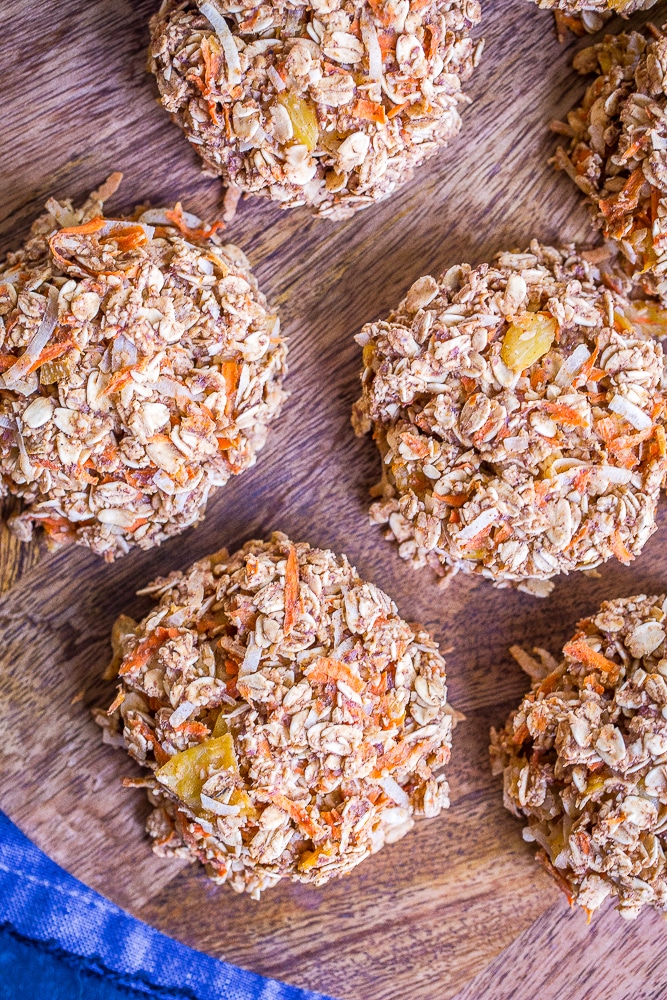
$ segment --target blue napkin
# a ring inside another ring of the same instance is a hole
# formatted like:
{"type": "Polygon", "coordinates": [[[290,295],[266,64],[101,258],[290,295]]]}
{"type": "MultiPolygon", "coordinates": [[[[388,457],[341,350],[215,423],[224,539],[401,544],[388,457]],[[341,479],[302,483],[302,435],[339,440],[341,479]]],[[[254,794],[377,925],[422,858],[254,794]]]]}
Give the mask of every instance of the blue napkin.
{"type": "Polygon", "coordinates": [[[167,1000],[328,1000],[322,995],[295,988],[237,968],[186,947],[142,923],[72,877],[40,851],[0,811],[0,1000],[122,1000],[151,997],[167,1000]]]}

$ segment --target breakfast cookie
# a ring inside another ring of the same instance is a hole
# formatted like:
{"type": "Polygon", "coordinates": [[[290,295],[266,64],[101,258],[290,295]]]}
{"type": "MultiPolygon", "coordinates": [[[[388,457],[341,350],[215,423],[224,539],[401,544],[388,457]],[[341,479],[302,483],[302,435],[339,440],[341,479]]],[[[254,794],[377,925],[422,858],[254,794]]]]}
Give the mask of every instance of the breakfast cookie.
{"type": "Polygon", "coordinates": [[[361,579],[346,559],[275,533],[268,542],[250,541],[231,557],[223,551],[156,582],[145,590],[160,601],[140,623],[123,616],[114,627],[114,670],[121,684],[110,714],[98,713],[107,740],[118,742],[152,775],[129,783],[148,788],[154,810],[147,824],[157,853],[202,861],[210,878],[256,897],[283,878],[320,885],[350,870],[381,847],[406,835],[417,817],[434,817],[448,805],[448,787],[441,769],[449,760],[453,712],[446,703],[445,661],[422,626],[405,623],[388,595],[361,579]]]}
{"type": "Polygon", "coordinates": [[[644,904],[667,910],[667,767],[667,664],[665,642],[666,598],[640,596],[604,602],[597,614],[580,622],[575,637],[565,645],[560,663],[541,651],[540,662],[520,649],[513,652],[534,680],[533,687],[501,731],[492,730],[491,757],[495,773],[503,774],[505,806],[518,817],[528,819],[523,838],[541,848],[537,856],[570,899],[592,914],[610,895],[624,918],[635,918],[644,904]]]}
{"type": "Polygon", "coordinates": [[[314,0],[298,3],[232,4],[219,0],[166,0],[151,22],[150,66],[157,80],[162,102],[202,158],[206,169],[223,177],[232,207],[241,192],[266,196],[286,207],[309,205],[320,217],[343,218],[384,198],[412,175],[413,168],[447,144],[461,129],[460,109],[467,101],[460,85],[470,77],[482,49],[471,41],[470,31],[481,19],[479,0],[403,0],[395,5],[387,0],[314,0]]]}
{"type": "Polygon", "coordinates": [[[200,521],[211,491],[253,464],[285,397],[286,349],[275,313],[270,311],[241,250],[218,239],[214,231],[180,208],[141,210],[131,219],[104,218],[103,203],[119,183],[116,174],[80,208],[51,198],[25,246],[0,266],[0,465],[3,492],[21,497],[24,510],[9,523],[22,540],[30,539],[35,524],[42,527],[53,546],[74,540],[111,560],[135,545],[146,549],[200,521]]]}
{"type": "Polygon", "coordinates": [[[356,432],[372,431],[382,459],[382,479],[370,515],[397,542],[400,555],[416,567],[431,566],[441,577],[464,571],[544,595],[553,575],[592,568],[613,556],[629,563],[655,529],[655,512],[667,454],[662,417],[663,350],[632,323],[641,306],[606,287],[596,260],[601,253],[544,247],[534,242],[526,253],[502,253],[493,264],[453,266],[438,279],[427,275],[417,280],[389,319],[367,324],[356,339],[363,348],[362,396],[352,412],[356,432]]]}

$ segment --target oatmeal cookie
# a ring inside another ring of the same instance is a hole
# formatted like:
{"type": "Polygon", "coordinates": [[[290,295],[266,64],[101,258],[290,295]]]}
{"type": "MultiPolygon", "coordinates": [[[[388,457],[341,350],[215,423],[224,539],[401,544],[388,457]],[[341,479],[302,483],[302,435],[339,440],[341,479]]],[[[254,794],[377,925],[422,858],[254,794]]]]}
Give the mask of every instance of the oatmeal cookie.
{"type": "Polygon", "coordinates": [[[591,913],[610,895],[625,918],[634,918],[645,903],[667,911],[667,766],[667,664],[665,642],[666,596],[638,596],[604,602],[599,613],[580,622],[575,637],[564,646],[560,664],[540,650],[541,663],[520,649],[513,652],[533,678],[533,687],[501,731],[491,733],[491,757],[495,774],[503,773],[505,805],[512,813],[529,821],[523,838],[540,846],[539,858],[570,898],[591,913]]]}
{"type": "Polygon", "coordinates": [[[598,32],[610,18],[617,14],[626,18],[639,11],[649,10],[659,0],[531,0],[541,8],[554,11],[559,32],[568,28],[577,34],[598,32]]]}
{"type": "Polygon", "coordinates": [[[243,253],[180,208],[139,211],[133,219],[104,218],[103,202],[120,182],[116,174],[79,209],[51,198],[24,248],[10,255],[0,269],[0,463],[2,494],[12,493],[23,499],[24,511],[9,523],[22,540],[30,539],[34,525],[43,527],[52,546],[74,540],[111,560],[135,545],[147,549],[199,521],[211,490],[253,464],[286,395],[281,387],[286,368],[286,349],[275,313],[270,312],[243,253]]]}
{"type": "Polygon", "coordinates": [[[662,414],[663,350],[632,324],[643,309],[605,286],[598,266],[599,250],[581,253],[571,246],[558,250],[534,243],[526,253],[502,253],[493,265],[451,267],[439,280],[429,275],[418,279],[388,320],[368,323],[356,339],[363,349],[362,397],[355,406],[352,420],[358,435],[371,429],[382,457],[383,479],[370,515],[399,545],[399,554],[417,567],[429,565],[442,576],[465,571],[544,594],[544,582],[559,573],[592,568],[614,555],[626,563],[636,557],[655,528],[655,512],[667,454],[662,414]]]}
{"type": "Polygon", "coordinates": [[[273,4],[231,3],[220,0],[166,0],[151,22],[150,67],[156,77],[162,102],[203,159],[206,169],[223,176],[233,202],[241,191],[266,196],[286,207],[309,205],[320,217],[343,218],[385,197],[412,175],[412,169],[455,137],[461,126],[459,110],[467,100],[461,89],[481,54],[481,43],[474,47],[469,30],[481,20],[479,0],[402,0],[394,5],[386,0],[315,0],[294,4],[277,0],[273,4]]]}
{"type": "Polygon", "coordinates": [[[445,663],[436,645],[421,627],[404,622],[388,595],[361,579],[346,559],[274,533],[269,542],[251,541],[231,557],[223,551],[156,582],[144,591],[159,597],[159,604],[138,624],[125,616],[116,623],[113,640],[120,687],[110,717],[97,714],[108,740],[121,728],[126,750],[153,774],[133,784],[148,786],[155,809],[147,825],[157,853],[202,861],[211,879],[256,897],[283,878],[319,885],[350,870],[382,846],[402,838],[414,824],[414,817],[434,817],[448,804],[448,787],[441,769],[449,759],[452,713],[446,702],[445,663]]]}
{"type": "Polygon", "coordinates": [[[582,103],[569,114],[565,123],[556,123],[554,127],[570,139],[569,148],[559,147],[554,164],[566,172],[593,203],[597,222],[608,239],[617,241],[631,268],[648,293],[658,295],[667,304],[667,100],[665,74],[667,63],[667,36],[649,24],[644,30],[606,36],[603,41],[581,51],[574,60],[574,66],[582,74],[595,74],[582,103]]]}

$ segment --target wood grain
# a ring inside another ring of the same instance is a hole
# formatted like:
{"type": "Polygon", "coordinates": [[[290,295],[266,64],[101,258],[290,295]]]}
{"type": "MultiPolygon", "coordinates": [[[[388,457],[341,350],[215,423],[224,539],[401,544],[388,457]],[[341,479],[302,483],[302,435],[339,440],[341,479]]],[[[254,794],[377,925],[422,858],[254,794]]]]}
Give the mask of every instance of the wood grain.
{"type": "MultiPolygon", "coordinates": [[[[607,565],[598,580],[582,576],[560,581],[548,603],[466,580],[444,593],[428,575],[416,576],[366,519],[367,489],[378,477],[378,458],[372,442],[355,440],[349,426],[349,408],[356,396],[360,356],[352,336],[364,322],[387,312],[417,276],[465,260],[476,263],[505,248],[592,236],[588,216],[571,184],[546,164],[555,144],[545,125],[568,109],[584,87],[568,68],[576,42],[558,46],[549,16],[520,0],[486,0],[486,54],[473,83],[463,136],[392,200],[344,224],[320,223],[301,210],[285,213],[261,201],[244,203],[228,234],[248,252],[268,297],[279,306],[290,344],[290,399],[257,466],[216,495],[203,526],[151,553],[137,553],[109,567],[81,548],[53,554],[21,549],[0,534],[0,587],[10,590],[0,601],[3,659],[0,681],[0,805],[30,837],[73,874],[166,932],[229,961],[349,1000],[448,998],[476,974],[481,975],[460,998],[499,997],[498,980],[520,968],[505,997],[593,997],[609,985],[591,958],[622,944],[634,968],[667,983],[667,959],[642,957],[643,934],[655,941],[658,927],[651,915],[630,927],[611,914],[587,933],[564,909],[552,884],[533,862],[487,765],[488,727],[501,721],[527,685],[505,650],[514,642],[558,648],[580,615],[591,612],[604,597],[667,589],[660,532],[633,568],[607,565]],[[148,605],[133,594],[147,580],[225,545],[232,547],[275,528],[348,554],[361,573],[392,593],[405,617],[426,622],[447,650],[451,699],[468,717],[455,734],[451,810],[369,861],[341,883],[319,890],[282,884],[258,904],[211,885],[197,871],[155,859],[142,832],[142,796],[119,786],[134,767],[125,756],[102,745],[89,711],[112,695],[100,678],[109,652],[109,629],[120,610],[139,615],[148,605]],[[566,992],[546,985],[570,962],[566,992]],[[546,947],[550,962],[534,961],[546,947]]],[[[114,168],[127,175],[110,211],[182,198],[187,208],[209,218],[217,213],[221,185],[201,176],[195,155],[156,103],[153,83],[145,73],[146,22],[158,0],[103,0],[91,5],[72,0],[5,0],[0,56],[3,72],[0,250],[18,245],[48,194],[83,196],[114,168]]]]}

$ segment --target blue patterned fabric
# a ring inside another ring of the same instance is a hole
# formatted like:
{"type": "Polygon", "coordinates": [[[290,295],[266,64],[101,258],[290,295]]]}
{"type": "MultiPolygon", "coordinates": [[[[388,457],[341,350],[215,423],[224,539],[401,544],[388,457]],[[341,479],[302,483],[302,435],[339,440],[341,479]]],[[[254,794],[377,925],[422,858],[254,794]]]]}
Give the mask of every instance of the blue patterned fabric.
{"type": "Polygon", "coordinates": [[[180,944],[134,918],[73,878],[39,850],[0,812],[0,1000],[122,1000],[151,997],[161,1000],[328,1000],[323,996],[267,979],[219,961],[180,944]]]}

